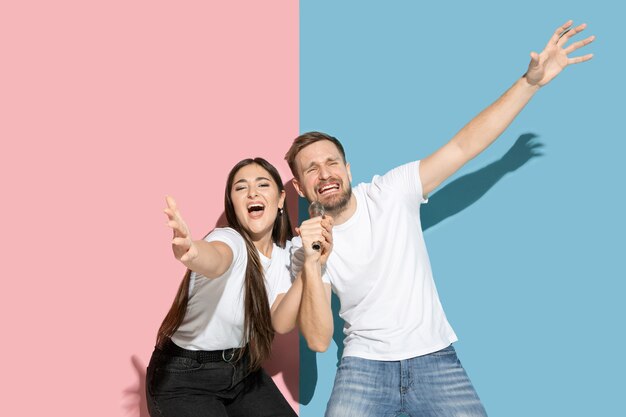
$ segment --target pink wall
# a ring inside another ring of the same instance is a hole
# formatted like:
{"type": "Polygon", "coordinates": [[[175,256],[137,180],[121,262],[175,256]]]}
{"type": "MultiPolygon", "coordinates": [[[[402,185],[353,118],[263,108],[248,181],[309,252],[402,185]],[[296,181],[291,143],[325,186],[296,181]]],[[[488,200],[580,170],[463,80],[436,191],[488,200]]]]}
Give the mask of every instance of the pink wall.
{"type": "MultiPolygon", "coordinates": [[[[282,157],[291,139],[298,133],[298,2],[225,1],[221,2],[107,1],[61,1],[53,2],[35,1],[5,2],[0,8],[0,119],[2,198],[1,212],[4,231],[2,273],[3,379],[3,415],[48,415],[50,410],[65,416],[148,416],[141,399],[143,373],[152,349],[155,332],[170,304],[184,270],[171,256],[163,211],[165,193],[176,197],[195,235],[199,238],[214,226],[222,211],[222,194],[227,172],[240,158],[261,155],[277,164],[285,180],[291,178],[282,157]]],[[[282,361],[269,366],[289,399],[297,395],[297,338],[293,335],[277,347],[282,361]],[[289,388],[283,385],[282,368],[291,370],[284,378],[289,388]]]]}

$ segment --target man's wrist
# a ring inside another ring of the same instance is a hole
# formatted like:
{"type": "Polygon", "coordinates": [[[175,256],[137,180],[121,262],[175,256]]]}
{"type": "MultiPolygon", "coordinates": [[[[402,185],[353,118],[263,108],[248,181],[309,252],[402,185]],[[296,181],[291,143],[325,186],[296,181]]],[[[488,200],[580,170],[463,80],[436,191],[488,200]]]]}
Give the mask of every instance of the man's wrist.
{"type": "Polygon", "coordinates": [[[528,89],[533,93],[534,93],[540,89],[541,87],[538,83],[534,83],[536,84],[530,82],[527,76],[527,73],[526,73],[520,78],[519,83],[523,88],[528,89]]]}

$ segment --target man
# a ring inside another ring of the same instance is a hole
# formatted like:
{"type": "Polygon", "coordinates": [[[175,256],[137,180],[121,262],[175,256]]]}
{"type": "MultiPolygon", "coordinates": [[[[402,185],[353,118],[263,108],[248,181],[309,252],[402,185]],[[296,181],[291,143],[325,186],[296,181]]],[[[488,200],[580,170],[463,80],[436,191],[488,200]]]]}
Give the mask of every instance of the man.
{"type": "MultiPolygon", "coordinates": [[[[556,30],[541,54],[532,52],[528,71],[511,88],[464,127],[444,146],[424,159],[395,168],[383,176],[375,176],[370,184],[360,184],[352,190],[350,169],[342,146],[336,138],[319,132],[308,132],[296,138],[286,157],[294,176],[294,185],[299,194],[311,201],[319,201],[334,220],[333,245],[322,280],[308,279],[311,265],[304,265],[302,278],[304,283],[299,318],[300,328],[311,350],[325,351],[330,343],[333,331],[330,297],[331,286],[341,301],[340,315],[344,320],[344,351],[326,413],[330,417],[394,416],[402,412],[415,416],[485,416],[485,411],[452,346],[457,338],[446,318],[437,294],[421,230],[419,206],[427,201],[426,196],[463,165],[485,149],[502,133],[538,90],[552,80],[568,65],[588,61],[592,54],[569,59],[568,54],[592,42],[593,36],[565,47],[569,39],[586,28],[585,24],[575,27],[570,20],[556,30]]],[[[301,263],[296,255],[293,261],[297,269],[301,263]]]]}

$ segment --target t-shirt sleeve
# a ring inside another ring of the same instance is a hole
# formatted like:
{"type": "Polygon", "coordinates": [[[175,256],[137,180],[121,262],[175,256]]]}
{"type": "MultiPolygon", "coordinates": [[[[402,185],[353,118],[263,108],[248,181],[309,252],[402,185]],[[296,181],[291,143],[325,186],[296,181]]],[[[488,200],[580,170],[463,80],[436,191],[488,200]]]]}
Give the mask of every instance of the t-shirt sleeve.
{"type": "MultiPolygon", "coordinates": [[[[245,263],[247,260],[247,253],[245,250],[245,243],[242,237],[234,230],[230,228],[217,228],[212,231],[203,238],[204,241],[211,242],[218,241],[227,244],[231,249],[233,253],[233,260],[231,265],[228,270],[230,270],[236,263],[245,263]]],[[[191,297],[194,292],[195,288],[196,279],[205,277],[202,274],[192,271],[189,289],[189,296],[191,297]]]]}
{"type": "Polygon", "coordinates": [[[210,242],[218,241],[227,244],[231,249],[233,253],[233,264],[246,261],[247,254],[243,237],[236,231],[230,228],[217,228],[208,234],[203,240],[210,242]]]}
{"type": "MultiPolygon", "coordinates": [[[[292,283],[296,279],[297,275],[302,269],[304,262],[305,255],[304,254],[304,250],[302,247],[302,241],[300,237],[293,237],[292,242],[290,260],[290,270],[292,283]]],[[[330,284],[330,277],[329,277],[325,267],[322,267],[322,282],[330,284]]]]}
{"type": "Polygon", "coordinates": [[[397,167],[389,171],[385,174],[381,176],[375,176],[372,181],[372,186],[382,188],[391,189],[400,194],[408,197],[416,204],[427,203],[427,198],[424,198],[421,180],[419,173],[419,167],[420,161],[414,161],[397,167]]]}

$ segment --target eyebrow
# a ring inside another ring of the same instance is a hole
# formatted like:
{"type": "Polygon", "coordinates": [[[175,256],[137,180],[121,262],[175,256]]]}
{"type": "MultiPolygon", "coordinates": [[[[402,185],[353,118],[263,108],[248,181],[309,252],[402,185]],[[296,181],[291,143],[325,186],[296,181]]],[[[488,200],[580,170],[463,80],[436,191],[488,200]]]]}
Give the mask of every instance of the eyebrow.
{"type": "MultiPolygon", "coordinates": [[[[265,177],[258,177],[254,180],[257,181],[264,181],[262,180],[270,181],[270,179],[265,177]]],[[[247,183],[248,181],[244,178],[243,178],[233,183],[236,184],[243,183],[247,183]]]]}
{"type": "MultiPolygon", "coordinates": [[[[340,159],[339,157],[329,157],[322,163],[332,162],[336,161],[340,159]]],[[[307,170],[310,168],[315,165],[318,165],[318,163],[314,161],[312,161],[309,165],[303,168],[303,170],[307,170]]]]}

